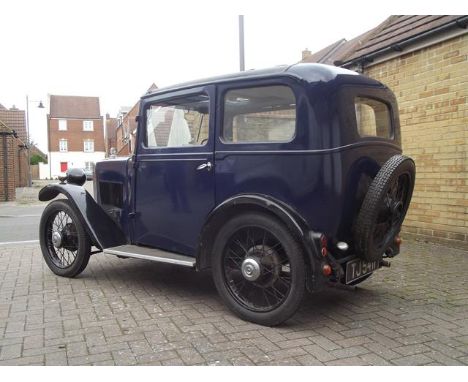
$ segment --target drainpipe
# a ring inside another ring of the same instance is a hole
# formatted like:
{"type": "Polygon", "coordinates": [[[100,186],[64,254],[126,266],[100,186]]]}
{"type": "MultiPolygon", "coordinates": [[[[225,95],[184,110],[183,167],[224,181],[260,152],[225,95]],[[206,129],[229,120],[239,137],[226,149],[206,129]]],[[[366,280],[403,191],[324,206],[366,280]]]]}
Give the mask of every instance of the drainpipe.
{"type": "Polygon", "coordinates": [[[4,191],[5,197],[4,201],[9,201],[8,182],[8,169],[7,162],[8,156],[7,149],[8,151],[7,140],[7,135],[11,135],[13,133],[1,132],[0,131],[0,135],[2,135],[3,145],[3,169],[4,187],[4,191]]]}

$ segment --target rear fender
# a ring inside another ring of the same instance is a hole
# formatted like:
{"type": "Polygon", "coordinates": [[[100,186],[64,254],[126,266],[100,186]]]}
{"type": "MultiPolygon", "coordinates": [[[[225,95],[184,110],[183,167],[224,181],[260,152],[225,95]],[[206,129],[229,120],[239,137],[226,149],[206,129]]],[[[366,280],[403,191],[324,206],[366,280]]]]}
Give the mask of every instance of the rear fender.
{"type": "Polygon", "coordinates": [[[231,198],[225,201],[212,211],[208,218],[201,235],[200,245],[198,253],[197,264],[198,269],[205,269],[211,267],[211,251],[212,245],[221,226],[228,220],[237,214],[253,210],[266,213],[273,216],[282,222],[294,236],[302,246],[305,254],[305,259],[308,266],[309,272],[307,283],[309,290],[314,290],[317,282],[317,278],[316,273],[321,260],[320,249],[320,234],[311,231],[304,219],[294,210],[280,201],[265,195],[255,194],[243,194],[231,198]]]}
{"type": "Polygon", "coordinates": [[[120,245],[126,244],[125,235],[120,228],[106,213],[96,202],[93,198],[82,186],[71,184],[50,184],[41,189],[39,193],[39,201],[48,201],[54,199],[57,195],[62,194],[66,196],[75,212],[79,216],[80,220],[91,239],[94,245],[102,249],[120,245]]]}

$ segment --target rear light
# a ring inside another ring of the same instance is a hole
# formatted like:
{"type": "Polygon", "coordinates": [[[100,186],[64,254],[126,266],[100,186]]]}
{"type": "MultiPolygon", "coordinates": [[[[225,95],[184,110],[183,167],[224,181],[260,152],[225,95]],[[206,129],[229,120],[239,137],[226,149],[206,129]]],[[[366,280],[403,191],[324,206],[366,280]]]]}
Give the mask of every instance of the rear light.
{"type": "Polygon", "coordinates": [[[321,246],[322,248],[326,248],[327,246],[327,239],[325,235],[321,235],[320,240],[321,246]]]}
{"type": "Polygon", "coordinates": [[[402,240],[400,236],[399,235],[395,237],[394,241],[396,245],[400,246],[402,242],[402,240]]]}
{"type": "Polygon", "coordinates": [[[327,256],[328,253],[327,248],[327,239],[325,235],[321,235],[320,240],[321,249],[321,253],[323,257],[327,256]]]}
{"type": "Polygon", "coordinates": [[[325,263],[322,267],[322,271],[323,275],[328,277],[329,276],[332,274],[332,269],[330,265],[326,264],[325,263]]]}

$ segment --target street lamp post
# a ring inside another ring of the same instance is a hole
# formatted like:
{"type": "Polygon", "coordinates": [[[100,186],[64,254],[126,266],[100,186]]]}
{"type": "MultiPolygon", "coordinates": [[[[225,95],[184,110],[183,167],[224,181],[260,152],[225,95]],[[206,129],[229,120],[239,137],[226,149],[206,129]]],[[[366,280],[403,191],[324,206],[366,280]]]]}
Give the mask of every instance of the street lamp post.
{"type": "Polygon", "coordinates": [[[244,45],[244,17],[243,15],[239,15],[239,49],[240,67],[240,71],[244,71],[245,70],[245,66],[244,45]]]}
{"type": "Polygon", "coordinates": [[[30,162],[30,145],[31,147],[30,140],[29,119],[29,102],[32,102],[39,103],[38,108],[44,108],[42,101],[29,100],[28,95],[26,95],[26,117],[27,139],[27,151],[28,173],[28,187],[32,187],[32,180],[30,162]]]}

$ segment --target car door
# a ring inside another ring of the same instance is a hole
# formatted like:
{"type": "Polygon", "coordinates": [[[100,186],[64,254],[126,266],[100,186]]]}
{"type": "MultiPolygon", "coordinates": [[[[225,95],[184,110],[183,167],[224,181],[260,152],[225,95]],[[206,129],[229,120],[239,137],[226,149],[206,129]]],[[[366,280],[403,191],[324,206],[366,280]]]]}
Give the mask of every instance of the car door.
{"type": "Polygon", "coordinates": [[[153,247],[188,255],[195,255],[200,232],[207,216],[214,206],[215,195],[214,168],[214,139],[213,132],[215,87],[209,86],[170,93],[143,100],[140,119],[136,160],[134,197],[135,207],[133,238],[135,244],[153,247]]]}

